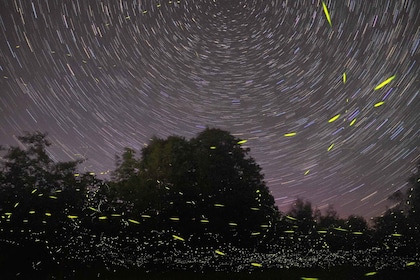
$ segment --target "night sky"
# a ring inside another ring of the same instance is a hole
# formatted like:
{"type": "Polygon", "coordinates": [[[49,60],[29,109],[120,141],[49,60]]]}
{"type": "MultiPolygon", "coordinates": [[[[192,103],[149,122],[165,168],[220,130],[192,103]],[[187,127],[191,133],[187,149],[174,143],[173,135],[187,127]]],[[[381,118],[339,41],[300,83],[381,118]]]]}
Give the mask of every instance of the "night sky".
{"type": "Polygon", "coordinates": [[[357,214],[367,217],[378,216],[386,209],[388,196],[398,189],[405,191],[407,180],[420,157],[420,67],[420,1],[325,1],[325,10],[321,1],[207,0],[160,1],[152,0],[55,1],[25,0],[0,0],[0,144],[20,145],[16,137],[28,131],[48,132],[52,143],[51,156],[60,161],[87,158],[82,168],[98,173],[114,169],[114,158],[127,146],[138,150],[154,135],[164,138],[174,134],[190,138],[195,136],[207,126],[228,130],[238,138],[249,140],[245,145],[263,169],[266,181],[281,210],[285,211],[297,196],[308,199],[321,210],[332,203],[342,216],[357,214]]]}

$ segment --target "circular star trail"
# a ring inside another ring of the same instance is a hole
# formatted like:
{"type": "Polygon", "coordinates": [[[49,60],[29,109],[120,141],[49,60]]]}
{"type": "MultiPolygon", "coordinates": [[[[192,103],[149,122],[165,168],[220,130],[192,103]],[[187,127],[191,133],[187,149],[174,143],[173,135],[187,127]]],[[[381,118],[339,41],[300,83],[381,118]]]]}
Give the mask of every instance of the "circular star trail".
{"type": "Polygon", "coordinates": [[[165,137],[175,134],[191,138],[207,126],[228,130],[238,138],[247,139],[252,155],[262,167],[266,181],[281,210],[285,210],[297,196],[305,198],[321,209],[332,203],[342,216],[357,214],[367,217],[378,216],[389,203],[386,198],[397,190],[406,188],[406,180],[419,157],[420,109],[419,81],[420,5],[417,1],[325,1],[325,8],[322,1],[232,1],[228,0],[176,1],[71,1],[1,0],[0,5],[0,139],[2,144],[18,145],[16,136],[26,131],[47,131],[53,144],[50,151],[53,158],[62,161],[86,157],[83,169],[99,173],[114,168],[114,156],[127,146],[139,149],[154,135],[165,137]]]}

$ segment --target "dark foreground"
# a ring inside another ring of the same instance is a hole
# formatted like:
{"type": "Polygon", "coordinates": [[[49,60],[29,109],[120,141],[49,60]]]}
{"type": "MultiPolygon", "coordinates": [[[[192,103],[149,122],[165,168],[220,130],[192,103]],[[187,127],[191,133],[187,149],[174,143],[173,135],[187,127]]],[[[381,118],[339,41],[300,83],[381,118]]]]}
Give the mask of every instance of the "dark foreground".
{"type": "Polygon", "coordinates": [[[420,279],[420,271],[416,269],[396,270],[386,269],[378,271],[364,267],[354,267],[345,266],[341,267],[335,267],[327,269],[300,269],[296,268],[290,269],[271,269],[248,272],[190,272],[186,271],[156,272],[146,272],[142,271],[130,270],[115,272],[106,271],[100,272],[92,270],[80,270],[71,275],[64,275],[58,272],[52,273],[38,272],[26,273],[22,273],[18,275],[3,275],[0,279],[77,279],[86,280],[90,279],[129,280],[139,279],[144,280],[190,280],[195,279],[204,280],[223,279],[258,280],[279,280],[284,279],[291,280],[295,279],[302,280],[318,280],[338,279],[342,280],[365,279],[405,279],[420,279]]]}
{"type": "Polygon", "coordinates": [[[283,279],[316,280],[338,279],[342,280],[361,279],[420,279],[420,253],[407,256],[398,256],[394,253],[384,249],[374,248],[363,250],[341,251],[333,252],[326,250],[293,251],[281,250],[271,253],[260,253],[234,247],[224,248],[225,255],[216,254],[214,249],[177,251],[170,251],[164,255],[143,253],[139,250],[125,254],[123,250],[114,251],[102,251],[94,258],[90,258],[86,252],[80,251],[76,260],[69,255],[63,255],[59,260],[49,253],[34,247],[22,247],[0,241],[0,280],[17,279],[79,279],[83,280],[98,279],[121,280],[148,279],[152,280],[229,279],[244,279],[279,280],[283,279]]]}

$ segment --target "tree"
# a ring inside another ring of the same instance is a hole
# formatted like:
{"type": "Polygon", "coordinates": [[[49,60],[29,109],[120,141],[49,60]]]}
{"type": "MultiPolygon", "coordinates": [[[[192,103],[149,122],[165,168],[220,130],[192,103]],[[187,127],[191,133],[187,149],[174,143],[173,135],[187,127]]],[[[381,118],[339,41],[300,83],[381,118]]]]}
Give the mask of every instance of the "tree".
{"type": "Polygon", "coordinates": [[[420,175],[420,161],[419,161],[415,170],[408,180],[409,187],[405,193],[398,190],[389,197],[390,200],[396,203],[392,208],[386,210],[384,214],[374,219],[375,237],[376,242],[383,245],[387,248],[393,249],[398,248],[399,251],[414,251],[414,248],[420,248],[420,175]]]}
{"type": "Polygon", "coordinates": [[[111,179],[116,182],[124,181],[134,176],[138,173],[139,169],[139,160],[135,158],[136,151],[131,148],[126,147],[123,152],[122,157],[116,156],[116,167],[115,171],[113,171],[111,175],[111,179]]]}
{"type": "Polygon", "coordinates": [[[315,223],[313,214],[314,214],[311,203],[301,198],[297,198],[296,200],[291,207],[287,214],[297,220],[298,228],[299,232],[302,234],[307,235],[311,233],[315,228],[315,223]]]}
{"type": "Polygon", "coordinates": [[[274,200],[263,180],[263,175],[259,166],[249,154],[250,148],[244,149],[241,145],[241,140],[234,137],[228,132],[218,129],[211,129],[207,128],[196,137],[190,141],[194,151],[194,161],[196,165],[195,178],[202,194],[201,208],[207,210],[202,214],[209,217],[209,230],[217,232],[226,236],[231,236],[234,241],[241,240],[245,243],[253,243],[253,239],[258,240],[258,236],[264,236],[277,217],[278,211],[274,204],[274,200]],[[214,207],[219,204],[225,207],[214,207]],[[232,228],[232,224],[238,225],[232,228]]]}
{"type": "Polygon", "coordinates": [[[340,219],[338,214],[333,205],[329,204],[325,212],[325,215],[321,215],[319,218],[318,225],[319,225],[321,229],[327,229],[333,227],[339,227],[344,225],[344,221],[340,219]]]}
{"type": "Polygon", "coordinates": [[[366,221],[362,216],[352,215],[350,215],[347,219],[345,223],[347,228],[352,231],[355,232],[364,232],[369,229],[366,221]]]}
{"type": "Polygon", "coordinates": [[[43,221],[58,221],[59,217],[54,214],[67,212],[72,208],[76,209],[81,208],[84,202],[84,192],[86,185],[81,184],[81,179],[74,176],[79,161],[60,162],[56,163],[51,160],[47,153],[47,148],[51,144],[46,138],[46,134],[37,132],[32,134],[27,134],[18,138],[26,148],[14,147],[10,147],[7,151],[2,164],[0,192],[2,210],[9,213],[11,223],[21,224],[23,220],[30,222],[34,221],[33,227],[39,226],[36,217],[43,221]],[[42,213],[33,215],[28,212],[37,210],[42,213]],[[43,215],[48,212],[52,215],[43,215]]]}
{"type": "Polygon", "coordinates": [[[420,227],[420,160],[417,164],[416,171],[409,179],[408,182],[410,187],[407,192],[407,198],[406,202],[408,206],[409,210],[409,214],[408,215],[409,217],[417,227],[420,227]]]}
{"type": "Polygon", "coordinates": [[[345,222],[345,227],[348,229],[349,233],[347,236],[348,245],[347,248],[352,249],[366,249],[372,245],[370,241],[371,237],[371,231],[365,219],[361,216],[354,215],[350,215],[345,222]]]}
{"type": "MultiPolygon", "coordinates": [[[[77,167],[80,161],[54,162],[48,155],[47,148],[51,145],[44,133],[36,132],[32,134],[28,133],[18,138],[25,148],[15,147],[3,148],[4,155],[3,160],[0,164],[0,214],[1,240],[7,240],[20,246],[8,249],[26,256],[26,260],[35,261],[42,260],[43,265],[53,264],[52,259],[45,246],[40,245],[47,243],[49,247],[65,245],[71,232],[68,228],[69,216],[81,216],[85,200],[86,189],[89,185],[84,176],[75,176],[77,167]]],[[[1,254],[7,254],[12,252],[1,250],[1,254]]]]}
{"type": "MultiPolygon", "coordinates": [[[[269,232],[274,220],[278,218],[278,211],[274,204],[274,200],[265,184],[261,170],[253,158],[248,155],[250,149],[244,149],[241,145],[241,140],[234,137],[229,133],[223,130],[207,128],[196,137],[188,141],[182,137],[171,136],[166,139],[152,138],[149,144],[142,149],[138,172],[126,180],[125,187],[133,194],[129,200],[138,205],[140,200],[156,202],[150,204],[150,209],[155,209],[155,218],[161,221],[160,226],[179,231],[194,238],[203,240],[204,236],[212,235],[216,239],[222,239],[227,242],[236,242],[242,244],[254,244],[269,232]],[[151,195],[147,196],[145,190],[150,190],[151,195]],[[137,180],[131,185],[131,180],[137,180]]],[[[130,157],[123,158],[119,166],[131,166],[127,162],[130,157]]],[[[121,182],[116,182],[121,191],[121,182]]]]}

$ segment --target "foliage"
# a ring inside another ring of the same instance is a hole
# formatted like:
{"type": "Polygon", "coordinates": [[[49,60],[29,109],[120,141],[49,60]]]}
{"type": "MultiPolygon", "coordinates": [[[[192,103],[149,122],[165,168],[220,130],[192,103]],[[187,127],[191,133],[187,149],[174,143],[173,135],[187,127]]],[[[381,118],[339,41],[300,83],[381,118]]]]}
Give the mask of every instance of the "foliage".
{"type": "Polygon", "coordinates": [[[244,245],[259,242],[261,236],[267,236],[270,228],[278,215],[278,211],[274,204],[274,200],[264,182],[261,169],[249,155],[249,149],[245,149],[239,144],[240,140],[234,137],[227,132],[217,129],[206,129],[195,138],[188,141],[181,137],[171,136],[166,139],[152,138],[151,142],[141,152],[141,159],[133,160],[133,152],[127,149],[123,156],[123,160],[117,165],[117,180],[114,185],[120,199],[131,201],[139,213],[152,213],[157,214],[161,227],[169,227],[181,232],[186,235],[193,235],[197,238],[207,234],[222,236],[225,242],[236,242],[244,245]],[[127,179],[120,175],[122,170],[134,170],[123,166],[137,166],[139,171],[127,179]]]}
{"type": "MultiPolygon", "coordinates": [[[[18,137],[24,148],[16,147],[2,148],[5,154],[1,163],[0,181],[0,240],[6,240],[20,246],[14,250],[26,250],[26,260],[39,259],[43,254],[43,265],[47,265],[53,261],[42,244],[47,244],[50,248],[67,244],[72,235],[72,224],[68,216],[76,216],[82,218],[84,206],[86,202],[86,191],[92,184],[92,180],[88,174],[77,175],[77,166],[81,161],[55,162],[48,156],[47,148],[51,145],[46,138],[46,134],[37,132],[18,137]]],[[[2,250],[2,254],[9,254],[8,250],[2,250]]],[[[67,250],[62,250],[63,259],[67,250]]]]}
{"type": "Polygon", "coordinates": [[[420,160],[417,164],[416,168],[416,172],[411,176],[410,177],[408,181],[409,185],[409,188],[407,192],[407,198],[406,202],[408,206],[409,210],[408,209],[409,213],[408,215],[412,222],[416,224],[416,225],[420,225],[420,160]]]}
{"type": "MultiPolygon", "coordinates": [[[[199,247],[213,248],[228,247],[247,247],[255,250],[275,252],[279,250],[289,249],[305,251],[318,249],[334,251],[366,249],[376,247],[394,254],[408,255],[420,249],[419,211],[420,203],[420,165],[409,179],[409,189],[405,192],[396,192],[390,198],[396,205],[374,220],[371,229],[363,217],[351,215],[346,219],[341,219],[332,204],[323,213],[318,209],[313,209],[310,202],[299,197],[285,215],[279,212],[265,183],[261,168],[249,154],[250,150],[241,145],[245,142],[222,130],[208,128],[190,140],[174,135],[164,139],[155,137],[138,153],[130,148],[125,148],[121,156],[116,156],[116,168],[109,181],[102,181],[92,173],[78,174],[77,168],[80,161],[54,162],[49,156],[47,135],[39,132],[18,137],[23,147],[0,147],[3,156],[0,163],[0,264],[6,256],[18,256],[22,252],[27,252],[26,259],[30,267],[42,259],[42,265],[49,266],[65,260],[63,267],[71,269],[83,259],[92,266],[99,267],[104,266],[102,256],[107,249],[105,240],[117,240],[114,250],[128,250],[131,240],[139,240],[142,245],[136,248],[137,252],[147,251],[163,258],[184,248],[199,247]]],[[[19,260],[12,259],[9,263],[19,260]]]]}

